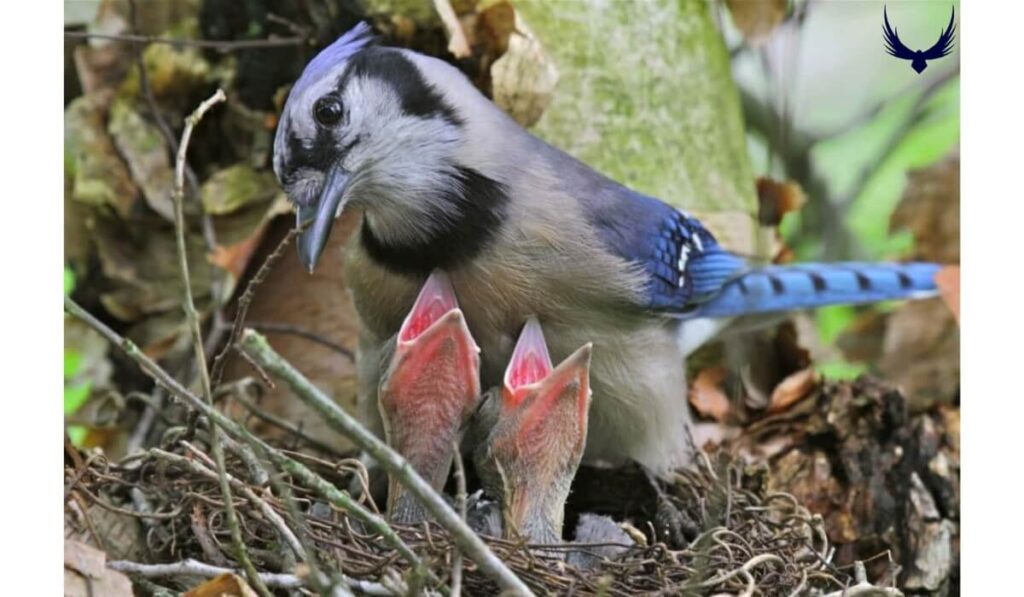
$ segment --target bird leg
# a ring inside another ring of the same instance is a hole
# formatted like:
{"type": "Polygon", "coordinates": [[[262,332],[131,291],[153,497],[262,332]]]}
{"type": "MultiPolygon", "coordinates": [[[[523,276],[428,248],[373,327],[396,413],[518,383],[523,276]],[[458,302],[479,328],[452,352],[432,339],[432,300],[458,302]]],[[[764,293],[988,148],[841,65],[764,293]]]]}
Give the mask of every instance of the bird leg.
{"type": "MultiPolygon", "coordinates": [[[[397,336],[393,355],[382,379],[378,396],[378,406],[383,420],[386,440],[399,453],[438,491],[444,487],[453,459],[453,446],[460,440],[463,426],[474,410],[480,395],[479,368],[479,349],[469,331],[449,280],[443,272],[435,271],[428,278],[397,336]]],[[[420,503],[393,477],[389,476],[388,515],[394,522],[415,523],[428,516],[420,503]]]]}
{"type": "Polygon", "coordinates": [[[520,537],[531,543],[561,543],[565,501],[582,456],[586,440],[588,411],[590,401],[589,374],[591,344],[584,345],[554,369],[537,319],[530,318],[523,329],[505,374],[496,421],[486,441],[484,457],[492,471],[492,490],[501,497],[504,535],[508,538],[520,537]]]}

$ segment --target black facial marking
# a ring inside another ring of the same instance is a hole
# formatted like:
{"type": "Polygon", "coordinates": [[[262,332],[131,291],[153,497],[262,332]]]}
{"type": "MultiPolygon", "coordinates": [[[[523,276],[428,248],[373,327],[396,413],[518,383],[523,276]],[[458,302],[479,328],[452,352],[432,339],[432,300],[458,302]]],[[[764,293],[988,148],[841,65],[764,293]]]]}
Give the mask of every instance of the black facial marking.
{"type": "Polygon", "coordinates": [[[768,278],[773,290],[774,294],[779,295],[785,291],[783,282],[780,279],[773,275],[768,275],[768,278]]]}
{"type": "Polygon", "coordinates": [[[391,86],[400,100],[402,109],[405,113],[423,118],[440,117],[457,126],[463,125],[454,110],[437,90],[425,80],[416,66],[398,50],[382,47],[370,47],[360,52],[352,58],[350,64],[339,81],[339,88],[343,88],[350,77],[363,77],[377,79],[391,86]]]}
{"type": "Polygon", "coordinates": [[[808,275],[816,292],[821,292],[826,290],[827,286],[825,279],[819,274],[812,272],[808,274],[808,275]]]}
{"type": "Polygon", "coordinates": [[[867,291],[872,289],[872,283],[870,279],[864,274],[856,270],[854,273],[857,280],[858,288],[863,291],[867,291]]]}
{"type": "Polygon", "coordinates": [[[394,244],[385,242],[376,236],[368,223],[364,220],[360,236],[361,244],[373,260],[395,273],[417,275],[426,275],[435,268],[449,269],[475,257],[487,246],[502,224],[508,197],[502,184],[472,169],[460,167],[457,174],[440,200],[456,207],[456,217],[449,219],[446,228],[437,231],[429,238],[410,243],[394,244]]]}

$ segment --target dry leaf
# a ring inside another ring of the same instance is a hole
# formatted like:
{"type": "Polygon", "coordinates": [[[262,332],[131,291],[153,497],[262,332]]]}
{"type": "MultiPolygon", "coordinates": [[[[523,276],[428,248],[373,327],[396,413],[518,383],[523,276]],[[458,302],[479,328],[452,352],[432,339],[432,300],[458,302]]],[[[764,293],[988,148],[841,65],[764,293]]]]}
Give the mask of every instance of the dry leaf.
{"type": "Polygon", "coordinates": [[[769,413],[776,413],[782,411],[811,394],[817,383],[817,377],[813,369],[809,367],[789,375],[778,384],[772,393],[768,409],[769,413]]]}
{"type": "Polygon", "coordinates": [[[806,202],[806,198],[802,189],[798,183],[791,181],[777,181],[769,177],[757,177],[756,186],[759,208],[759,221],[762,226],[776,227],[780,224],[783,216],[787,213],[799,210],[806,202]]]}
{"type": "Polygon", "coordinates": [[[722,384],[726,377],[727,371],[725,367],[720,366],[701,370],[690,386],[689,401],[700,414],[714,419],[719,422],[723,422],[729,415],[731,408],[731,404],[728,397],[722,389],[722,384]]]}
{"type": "Polygon", "coordinates": [[[750,45],[756,47],[764,43],[777,26],[784,20],[788,4],[787,0],[725,0],[731,14],[735,25],[750,45]]]}
{"type": "Polygon", "coordinates": [[[559,78],[558,70],[537,39],[516,13],[514,32],[509,36],[507,51],[491,65],[492,89],[494,102],[525,128],[531,126],[537,122],[552,100],[554,90],[559,78]]]}
{"type": "Polygon", "coordinates": [[[209,257],[211,263],[230,273],[234,280],[238,280],[244,272],[253,254],[258,247],[263,235],[263,228],[258,233],[243,241],[229,246],[217,246],[209,257]]]}
{"type": "Polygon", "coordinates": [[[126,575],[106,568],[106,554],[97,549],[73,540],[64,540],[64,597],[83,597],[97,595],[108,597],[133,597],[131,582],[126,575]]]}
{"type": "Polygon", "coordinates": [[[935,276],[935,281],[942,299],[950,309],[959,326],[960,323],[960,296],[959,289],[960,285],[959,270],[959,266],[948,266],[941,269],[935,276]]]}
{"type": "Polygon", "coordinates": [[[913,258],[947,264],[960,263],[960,183],[959,158],[954,156],[926,168],[909,172],[906,189],[899,204],[890,219],[890,230],[908,229],[913,235],[915,241],[913,258]]]}
{"type": "Polygon", "coordinates": [[[231,573],[224,573],[199,585],[185,593],[183,597],[257,597],[255,591],[240,577],[231,573]]]}

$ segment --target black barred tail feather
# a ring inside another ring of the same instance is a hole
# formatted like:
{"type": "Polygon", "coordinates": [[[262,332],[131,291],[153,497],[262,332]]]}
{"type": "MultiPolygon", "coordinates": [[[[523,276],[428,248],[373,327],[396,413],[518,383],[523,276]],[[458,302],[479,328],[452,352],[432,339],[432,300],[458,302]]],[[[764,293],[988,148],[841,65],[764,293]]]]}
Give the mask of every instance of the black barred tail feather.
{"type": "Polygon", "coordinates": [[[769,266],[744,273],[725,283],[719,293],[696,309],[692,316],[713,318],[804,309],[841,304],[855,305],[895,299],[927,298],[936,294],[935,275],[942,266],[931,263],[884,264],[847,262],[831,264],[804,264],[781,266],[769,266]]]}

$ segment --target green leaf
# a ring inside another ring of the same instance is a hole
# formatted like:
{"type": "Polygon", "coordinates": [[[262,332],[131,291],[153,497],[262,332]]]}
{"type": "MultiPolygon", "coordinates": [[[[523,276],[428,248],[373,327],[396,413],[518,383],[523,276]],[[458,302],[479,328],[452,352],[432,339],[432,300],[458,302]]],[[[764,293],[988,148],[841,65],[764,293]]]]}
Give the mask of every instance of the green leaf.
{"type": "Polygon", "coordinates": [[[841,332],[847,328],[853,321],[856,317],[856,311],[853,307],[846,305],[836,305],[834,306],[829,306],[818,309],[815,316],[820,338],[824,344],[833,344],[837,339],[841,332]]]}
{"type": "Polygon", "coordinates": [[[88,434],[88,430],[87,427],[76,425],[66,427],[66,431],[73,445],[80,447],[82,446],[88,434]]]}
{"type": "Polygon", "coordinates": [[[64,413],[66,417],[72,415],[82,407],[88,399],[91,391],[92,384],[89,382],[64,387],[64,413]]]}
{"type": "Polygon", "coordinates": [[[866,365],[862,363],[852,363],[844,361],[833,361],[831,362],[819,363],[815,365],[815,370],[825,378],[835,380],[853,380],[862,374],[866,373],[868,369],[866,365]]]}
{"type": "Polygon", "coordinates": [[[82,363],[82,355],[79,351],[72,349],[65,349],[64,354],[64,379],[67,380],[73,378],[80,370],[82,363]]]}
{"type": "Polygon", "coordinates": [[[75,282],[76,282],[74,273],[69,267],[65,266],[64,269],[64,295],[66,296],[70,295],[73,291],[75,287],[75,282]]]}

